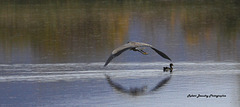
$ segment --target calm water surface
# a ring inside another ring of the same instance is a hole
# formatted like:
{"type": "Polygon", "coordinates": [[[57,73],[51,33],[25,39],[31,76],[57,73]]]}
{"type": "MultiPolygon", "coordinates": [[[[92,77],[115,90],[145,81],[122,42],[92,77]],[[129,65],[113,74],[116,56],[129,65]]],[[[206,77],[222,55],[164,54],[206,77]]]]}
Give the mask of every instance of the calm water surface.
{"type": "Polygon", "coordinates": [[[190,1],[186,0],[130,1],[113,1],[103,0],[99,1],[51,0],[32,1],[12,0],[0,1],[0,102],[0,106],[20,106],[24,107],[29,106],[88,106],[157,106],[199,106],[240,107],[240,103],[240,35],[240,13],[239,8],[240,2],[236,0],[227,1],[223,0],[212,1],[204,0],[194,0],[190,1]],[[150,55],[143,55],[135,52],[127,51],[112,61],[107,67],[103,67],[104,63],[109,56],[112,50],[129,41],[137,41],[149,43],[165,53],[173,60],[174,70],[172,74],[162,72],[162,67],[167,66],[171,63],[160,57],[153,51],[149,49],[145,49],[150,55]],[[203,97],[195,98],[199,95],[221,95],[225,97],[213,97],[207,98],[203,97]],[[186,97],[191,94],[194,97],[186,97]]]}
{"type": "Polygon", "coordinates": [[[1,106],[57,106],[55,107],[64,106],[130,106],[134,105],[139,106],[198,106],[203,106],[238,107],[240,103],[240,94],[239,77],[240,79],[239,63],[179,63],[175,63],[175,68],[173,73],[163,73],[161,68],[169,63],[155,62],[152,63],[116,63],[109,65],[107,69],[102,67],[103,63],[91,63],[47,64],[24,64],[4,65],[0,65],[2,70],[0,80],[1,86],[0,90],[1,94],[0,100],[1,106]],[[189,94],[194,95],[223,95],[226,97],[212,97],[208,98],[204,97],[187,97],[189,94]]]}

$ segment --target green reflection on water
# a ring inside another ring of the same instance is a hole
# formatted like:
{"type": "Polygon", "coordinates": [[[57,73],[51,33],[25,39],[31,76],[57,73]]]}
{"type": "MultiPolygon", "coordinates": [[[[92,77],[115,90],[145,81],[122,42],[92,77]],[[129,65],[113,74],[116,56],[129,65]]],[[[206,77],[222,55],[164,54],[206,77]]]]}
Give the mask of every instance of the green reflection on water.
{"type": "Polygon", "coordinates": [[[166,40],[171,42],[163,42],[159,45],[166,46],[166,50],[162,47],[164,51],[174,57],[175,60],[184,61],[198,60],[196,57],[204,55],[199,53],[206,49],[200,49],[206,45],[211,45],[206,52],[210,51],[210,60],[222,61],[229,59],[235,61],[240,61],[238,45],[240,41],[239,35],[240,21],[239,1],[235,0],[229,1],[222,0],[212,1],[162,1],[119,1],[115,0],[111,1],[88,1],[84,0],[80,1],[74,0],[30,0],[26,1],[20,0],[5,0],[0,2],[0,63],[54,63],[77,62],[105,61],[112,49],[130,40],[132,35],[128,32],[136,32],[140,34],[135,40],[145,41],[154,45],[158,45],[158,41],[162,41],[162,38],[167,38],[166,40]],[[177,47],[182,44],[186,55],[183,59],[171,51],[183,50],[177,47]],[[140,24],[144,28],[137,29],[136,24],[140,24]],[[167,30],[161,31],[160,27],[167,30]],[[211,57],[216,54],[217,56],[211,57]]]}

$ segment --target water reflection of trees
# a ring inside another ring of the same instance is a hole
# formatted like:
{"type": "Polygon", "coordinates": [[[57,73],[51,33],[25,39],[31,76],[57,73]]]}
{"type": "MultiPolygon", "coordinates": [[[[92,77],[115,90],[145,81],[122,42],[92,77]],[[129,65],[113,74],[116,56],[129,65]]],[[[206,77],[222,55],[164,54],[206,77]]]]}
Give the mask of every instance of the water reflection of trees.
{"type": "MultiPolygon", "coordinates": [[[[212,44],[215,40],[217,45],[216,53],[221,53],[221,49],[227,52],[236,51],[237,43],[240,27],[239,1],[235,0],[228,1],[222,0],[214,1],[203,0],[205,1],[189,1],[185,0],[179,1],[100,1],[60,1],[62,0],[50,1],[46,0],[38,1],[7,0],[1,3],[0,12],[0,51],[3,56],[7,55],[10,60],[13,53],[17,53],[12,48],[17,48],[19,53],[25,53],[20,50],[27,50],[37,62],[66,62],[78,59],[72,56],[78,55],[83,62],[90,59],[97,59],[96,57],[100,57],[104,56],[115,47],[128,40],[128,36],[129,27],[134,17],[139,18],[141,23],[144,24],[145,36],[143,38],[147,40],[152,38],[152,42],[158,42],[160,36],[172,39],[179,35],[177,30],[182,29],[184,33],[183,36],[188,46],[192,47],[193,50],[197,44],[212,44]],[[167,32],[159,32],[159,25],[167,25],[167,32]],[[88,55],[88,59],[84,59],[84,58],[79,55],[88,55]],[[231,47],[233,48],[222,49],[222,47],[231,47]],[[181,28],[176,28],[180,22],[181,28]],[[176,32],[176,34],[171,33],[176,32]]],[[[237,55],[237,52],[231,52],[237,55]]]]}

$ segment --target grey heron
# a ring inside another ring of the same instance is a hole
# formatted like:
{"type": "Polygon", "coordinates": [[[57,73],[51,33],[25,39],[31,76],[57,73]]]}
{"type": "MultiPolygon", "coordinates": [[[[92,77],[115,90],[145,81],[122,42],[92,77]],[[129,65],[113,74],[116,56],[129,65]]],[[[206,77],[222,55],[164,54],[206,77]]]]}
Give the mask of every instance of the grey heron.
{"type": "Polygon", "coordinates": [[[122,53],[127,50],[137,51],[143,54],[143,55],[147,55],[147,53],[141,49],[139,48],[142,47],[149,47],[159,54],[161,56],[166,59],[170,60],[171,62],[171,60],[167,55],[153,47],[152,45],[146,43],[138,42],[128,42],[128,43],[121,46],[113,50],[110,56],[105,63],[104,67],[107,66],[110,61],[114,58],[118,56],[122,53]]]}

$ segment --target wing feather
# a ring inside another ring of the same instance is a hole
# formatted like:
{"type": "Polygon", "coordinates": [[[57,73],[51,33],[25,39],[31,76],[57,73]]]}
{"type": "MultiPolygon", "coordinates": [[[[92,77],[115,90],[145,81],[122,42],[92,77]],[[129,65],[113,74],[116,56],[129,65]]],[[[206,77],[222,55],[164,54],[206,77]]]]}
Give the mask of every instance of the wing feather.
{"type": "Polygon", "coordinates": [[[109,62],[110,64],[110,61],[114,58],[118,56],[125,51],[131,48],[129,47],[125,47],[127,48],[124,48],[120,50],[119,50],[116,52],[113,51],[111,55],[109,57],[104,65],[104,67],[108,65],[109,62]]]}
{"type": "Polygon", "coordinates": [[[171,59],[164,53],[160,51],[153,47],[150,48],[152,49],[156,52],[161,56],[166,59],[170,60],[171,62],[171,59]]]}

